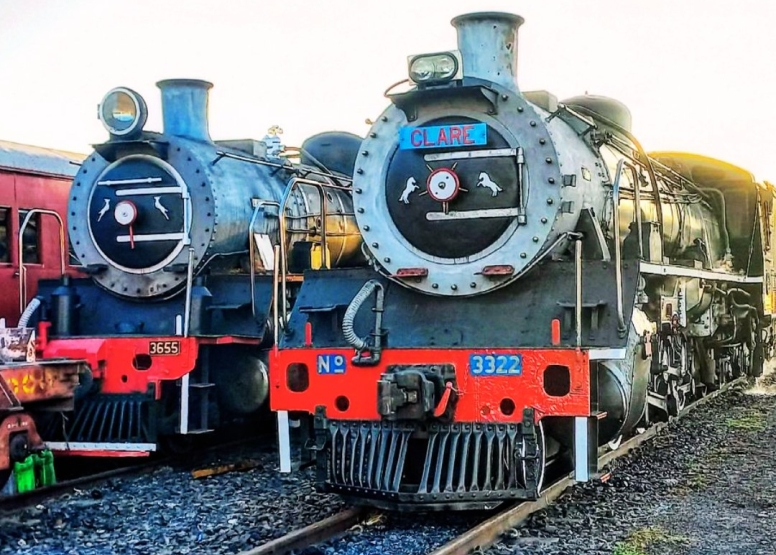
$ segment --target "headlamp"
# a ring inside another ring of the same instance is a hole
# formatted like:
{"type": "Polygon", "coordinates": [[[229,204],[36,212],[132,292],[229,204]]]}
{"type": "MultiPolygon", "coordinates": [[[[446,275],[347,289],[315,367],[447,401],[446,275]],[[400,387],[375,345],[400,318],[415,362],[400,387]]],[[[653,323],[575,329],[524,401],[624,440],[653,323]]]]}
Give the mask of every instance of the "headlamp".
{"type": "Polygon", "coordinates": [[[113,136],[124,137],[142,130],[147,118],[147,108],[144,100],[139,94],[129,88],[119,87],[113,89],[106,94],[99,106],[98,111],[100,120],[108,132],[113,136]]]}
{"type": "Polygon", "coordinates": [[[462,66],[460,54],[456,51],[419,55],[409,57],[408,62],[410,79],[417,84],[440,83],[450,81],[456,78],[460,78],[462,73],[462,66]]]}

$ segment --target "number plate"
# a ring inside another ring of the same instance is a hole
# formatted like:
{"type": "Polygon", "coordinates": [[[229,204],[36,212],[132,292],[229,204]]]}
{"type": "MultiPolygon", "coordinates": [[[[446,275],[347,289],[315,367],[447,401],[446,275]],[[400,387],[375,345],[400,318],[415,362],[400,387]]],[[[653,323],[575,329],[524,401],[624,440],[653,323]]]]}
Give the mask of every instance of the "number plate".
{"type": "Polygon", "coordinates": [[[399,145],[401,150],[407,150],[431,148],[452,148],[487,145],[487,124],[483,123],[465,124],[421,127],[404,127],[399,130],[399,145]]]}
{"type": "Polygon", "coordinates": [[[471,375],[476,376],[520,376],[522,373],[522,355],[518,354],[471,354],[469,366],[471,375]]]}
{"type": "Polygon", "coordinates": [[[345,374],[346,370],[346,360],[343,355],[335,354],[321,354],[317,356],[317,373],[322,375],[341,374],[345,374]]]}
{"type": "Polygon", "coordinates": [[[180,354],[181,350],[181,345],[180,341],[151,341],[149,345],[149,356],[175,356],[180,354]]]}

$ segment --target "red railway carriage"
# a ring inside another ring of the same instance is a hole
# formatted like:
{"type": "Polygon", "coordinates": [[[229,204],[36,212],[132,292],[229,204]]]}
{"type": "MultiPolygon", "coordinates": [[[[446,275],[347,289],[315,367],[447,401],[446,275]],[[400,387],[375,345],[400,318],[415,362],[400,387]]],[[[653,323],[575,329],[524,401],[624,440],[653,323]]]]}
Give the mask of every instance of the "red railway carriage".
{"type": "Polygon", "coordinates": [[[70,185],[83,157],[77,154],[4,141],[0,141],[0,287],[6,293],[0,297],[0,316],[6,324],[19,327],[0,326],[0,487],[6,481],[15,463],[23,460],[31,453],[46,449],[35,423],[44,415],[72,409],[82,363],[71,359],[36,359],[35,331],[26,325],[30,315],[40,304],[34,300],[39,279],[59,278],[64,274],[73,275],[78,271],[70,263],[64,224],[70,185]]]}
{"type": "MultiPolygon", "coordinates": [[[[23,308],[36,293],[37,284],[40,279],[58,278],[61,274],[60,224],[51,212],[55,213],[64,220],[67,208],[68,195],[72,179],[78,169],[82,155],[5,141],[0,141],[0,287],[7,294],[0,296],[0,317],[5,318],[7,325],[15,325],[23,308]],[[22,256],[24,279],[20,275],[19,244],[18,237],[20,228],[25,218],[34,210],[25,227],[22,249],[22,256]],[[16,291],[22,292],[22,300],[19,294],[11,294],[16,291]]],[[[67,256],[66,263],[68,273],[75,273],[67,256]]],[[[64,240],[67,247],[67,236],[64,240]]]]}

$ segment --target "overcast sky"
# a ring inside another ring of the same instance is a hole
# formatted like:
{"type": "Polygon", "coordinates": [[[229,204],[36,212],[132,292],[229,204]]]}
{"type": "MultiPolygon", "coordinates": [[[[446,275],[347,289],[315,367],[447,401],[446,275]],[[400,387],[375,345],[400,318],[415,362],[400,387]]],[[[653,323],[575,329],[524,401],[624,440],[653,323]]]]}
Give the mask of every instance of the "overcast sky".
{"type": "Polygon", "coordinates": [[[519,83],[523,90],[546,89],[563,98],[587,92],[615,97],[627,104],[633,113],[634,131],[648,150],[685,150],[722,158],[752,171],[762,179],[776,180],[776,0],[520,0],[385,0],[381,1],[307,0],[0,0],[0,139],[87,152],[90,144],[104,141],[106,134],[96,118],[96,105],[107,90],[122,84],[143,94],[151,110],[147,129],[159,129],[161,120],[157,80],[174,77],[199,77],[214,82],[210,105],[211,135],[215,138],[261,138],[272,124],[282,126],[286,144],[299,144],[305,137],[324,130],[341,129],[364,135],[366,118],[376,118],[388,102],[381,96],[386,87],[406,76],[406,55],[455,48],[455,34],[449,19],[461,13],[491,9],[518,13],[527,19],[520,32],[519,83]]]}

